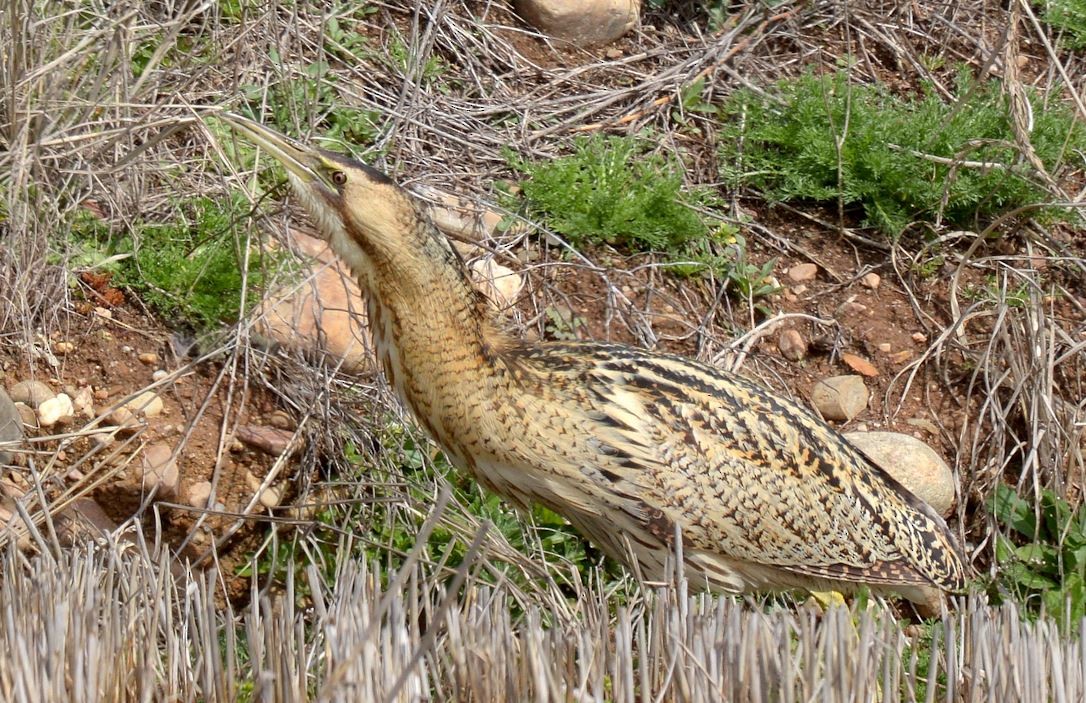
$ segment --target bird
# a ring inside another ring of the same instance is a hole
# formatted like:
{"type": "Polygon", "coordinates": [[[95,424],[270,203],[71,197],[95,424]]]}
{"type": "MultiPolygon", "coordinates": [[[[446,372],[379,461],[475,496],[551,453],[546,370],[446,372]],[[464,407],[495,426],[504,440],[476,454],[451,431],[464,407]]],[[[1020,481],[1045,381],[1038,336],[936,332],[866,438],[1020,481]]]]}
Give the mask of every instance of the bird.
{"type": "Polygon", "coordinates": [[[941,516],[881,469],[812,411],[746,378],[693,359],[615,343],[524,340],[501,328],[483,293],[475,290],[462,257],[432,222],[424,204],[380,170],[341,153],[306,144],[238,114],[218,112],[235,133],[282,163],[294,194],[332,250],[348,265],[363,291],[375,355],[394,394],[457,468],[519,509],[539,504],[561,515],[590,542],[648,582],[666,580],[679,553],[688,583],[736,594],[797,590],[855,592],[864,587],[938,613],[947,592],[960,592],[967,584],[967,567],[959,547],[941,516]]]}

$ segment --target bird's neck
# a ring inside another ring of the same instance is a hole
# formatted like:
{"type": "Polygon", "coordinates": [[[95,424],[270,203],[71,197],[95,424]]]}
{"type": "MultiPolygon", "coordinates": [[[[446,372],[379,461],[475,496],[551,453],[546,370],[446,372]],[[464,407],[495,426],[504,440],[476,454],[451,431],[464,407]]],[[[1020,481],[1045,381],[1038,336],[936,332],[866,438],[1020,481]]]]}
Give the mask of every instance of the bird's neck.
{"type": "Polygon", "coordinates": [[[492,387],[495,377],[496,359],[503,347],[511,343],[510,338],[497,330],[485,299],[471,286],[466,270],[458,260],[438,260],[434,265],[411,271],[409,280],[405,280],[405,272],[376,274],[367,296],[369,323],[377,357],[390,384],[400,399],[437,438],[457,432],[456,423],[465,417],[465,404],[476,402],[492,387]]]}

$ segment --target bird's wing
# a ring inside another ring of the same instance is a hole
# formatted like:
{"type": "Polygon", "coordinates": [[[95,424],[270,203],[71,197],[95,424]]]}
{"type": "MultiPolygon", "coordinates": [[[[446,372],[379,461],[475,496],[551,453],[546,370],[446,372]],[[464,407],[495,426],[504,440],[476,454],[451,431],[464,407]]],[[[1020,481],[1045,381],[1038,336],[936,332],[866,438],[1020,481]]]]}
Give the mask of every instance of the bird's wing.
{"type": "Polygon", "coordinates": [[[659,509],[682,526],[684,538],[692,548],[810,576],[877,583],[931,583],[957,589],[965,580],[955,545],[942,519],[809,411],[750,382],[683,358],[646,354],[599,361],[594,372],[611,402],[595,404],[595,408],[620,408],[621,422],[602,423],[597,441],[621,448],[619,456],[602,456],[608,472],[644,498],[647,510],[659,509]]]}

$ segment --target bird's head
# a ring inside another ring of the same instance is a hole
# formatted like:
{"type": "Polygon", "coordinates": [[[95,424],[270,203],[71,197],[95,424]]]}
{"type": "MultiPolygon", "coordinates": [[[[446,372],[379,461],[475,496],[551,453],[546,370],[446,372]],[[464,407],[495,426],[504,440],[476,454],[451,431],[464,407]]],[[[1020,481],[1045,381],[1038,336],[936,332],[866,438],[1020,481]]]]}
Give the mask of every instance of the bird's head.
{"type": "Polygon", "coordinates": [[[322,236],[368,288],[381,288],[383,283],[394,282],[398,288],[409,287],[414,280],[423,284],[435,273],[434,266],[463,267],[446,238],[439,234],[415,199],[382,172],[345,155],[300,143],[261,124],[230,113],[219,113],[220,117],[239,134],[263,149],[285,167],[293,191],[303,204],[322,236]]]}

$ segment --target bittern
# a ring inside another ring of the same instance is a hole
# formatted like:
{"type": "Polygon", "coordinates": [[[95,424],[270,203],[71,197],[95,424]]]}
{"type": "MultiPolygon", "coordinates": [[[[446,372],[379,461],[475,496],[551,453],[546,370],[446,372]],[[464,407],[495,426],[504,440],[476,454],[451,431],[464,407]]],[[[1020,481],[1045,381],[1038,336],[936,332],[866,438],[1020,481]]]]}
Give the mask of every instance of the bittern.
{"type": "Polygon", "coordinates": [[[294,192],[332,248],[349,266],[364,292],[375,352],[391,387],[454,465],[517,506],[539,503],[558,513],[610,557],[637,567],[645,579],[663,579],[680,534],[685,573],[692,582],[733,593],[785,589],[853,591],[861,584],[936,608],[944,591],[963,588],[967,571],[944,520],[809,410],[746,379],[692,359],[606,342],[524,342],[499,328],[483,295],[474,289],[461,257],[430,220],[425,206],[380,171],[344,155],[297,142],[262,125],[234,115],[222,116],[234,129],[283,164],[294,192]]]}

